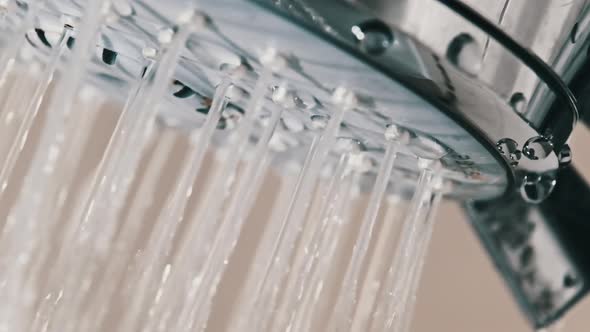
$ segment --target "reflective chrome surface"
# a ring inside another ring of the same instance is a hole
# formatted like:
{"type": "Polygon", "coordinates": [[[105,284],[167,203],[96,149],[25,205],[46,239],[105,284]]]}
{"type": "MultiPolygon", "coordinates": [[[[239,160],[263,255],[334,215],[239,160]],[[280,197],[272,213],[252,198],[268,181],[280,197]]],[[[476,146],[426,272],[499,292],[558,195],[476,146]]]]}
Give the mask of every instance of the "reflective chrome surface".
{"type": "Polygon", "coordinates": [[[573,167],[568,167],[560,173],[555,191],[547,200],[540,204],[527,204],[517,193],[498,200],[472,204],[467,207],[473,225],[493,259],[496,266],[504,276],[509,286],[529,320],[537,327],[544,327],[559,319],[588,292],[590,263],[587,237],[588,225],[585,219],[589,212],[590,188],[573,167]]]}
{"type": "MultiPolygon", "coordinates": [[[[366,7],[381,18],[405,31],[422,42],[438,54],[445,54],[448,44],[458,35],[466,33],[472,37],[478,46],[477,53],[481,63],[481,70],[477,74],[478,78],[506,100],[517,94],[521,94],[530,103],[521,112],[527,119],[537,126],[541,126],[546,116],[551,99],[538,77],[510,52],[487,34],[437,1],[427,0],[398,1],[376,0],[355,0],[354,3],[366,7]]],[[[465,0],[461,1],[468,5],[494,23],[523,46],[536,54],[562,75],[576,70],[576,66],[572,61],[586,44],[588,4],[583,0],[565,1],[543,0],[494,0],[490,1],[465,0]]]]}
{"type": "MultiPolygon", "coordinates": [[[[375,15],[373,10],[364,10],[358,3],[352,4],[335,1],[324,1],[320,3],[311,3],[303,1],[264,2],[270,8],[279,9],[286,15],[299,22],[306,22],[311,29],[346,48],[353,54],[395,79],[402,82],[441,110],[445,111],[464,127],[469,128],[489,143],[495,144],[506,139],[514,140],[518,147],[518,153],[511,155],[505,155],[507,161],[517,168],[519,174],[548,172],[557,169],[557,159],[555,153],[550,153],[543,158],[529,158],[531,154],[523,154],[522,151],[528,149],[526,143],[543,137],[551,142],[557,150],[570,134],[573,122],[577,117],[577,112],[566,107],[552,111],[550,115],[562,120],[549,122],[546,126],[537,126],[523,119],[524,115],[515,111],[514,99],[504,97],[487,82],[479,77],[483,67],[478,55],[477,41],[470,33],[451,36],[443,49],[431,48],[429,44],[415,39],[414,32],[409,31],[409,35],[400,31],[395,20],[378,20],[382,13],[375,15]],[[365,24],[376,20],[389,27],[398,39],[408,40],[418,52],[420,60],[429,69],[427,79],[420,82],[411,80],[398,69],[402,67],[394,54],[387,51],[376,54],[366,51],[365,47],[359,42],[357,32],[365,24]]],[[[445,32],[445,20],[430,20],[433,25],[438,24],[440,29],[445,32]]],[[[549,97],[544,101],[549,105],[554,99],[549,97]]],[[[458,17],[463,24],[469,26],[465,19],[458,17]]],[[[530,72],[525,64],[521,64],[522,68],[530,72]]],[[[505,53],[513,57],[509,50],[505,49],[505,53]]],[[[432,4],[436,6],[436,0],[431,0],[432,4]]]]}
{"type": "MultiPolygon", "coordinates": [[[[311,140],[312,116],[326,116],[329,112],[331,91],[342,84],[358,94],[359,103],[355,111],[347,114],[342,136],[360,141],[373,158],[381,158],[383,150],[382,128],[390,122],[410,129],[416,137],[409,147],[426,154],[436,145],[444,150],[442,160],[449,183],[448,191],[451,196],[486,199],[500,195],[514,182],[509,163],[522,172],[544,172],[557,168],[557,157],[551,152],[546,158],[534,160],[524,157],[514,161],[514,155],[503,156],[496,148],[496,142],[508,137],[516,141],[521,149],[528,140],[540,134],[513,112],[511,106],[478,81],[403,33],[390,26],[370,25],[373,17],[354,8],[327,1],[318,6],[317,11],[326,10],[324,16],[304,11],[303,16],[292,11],[284,12],[270,3],[263,4],[270,12],[248,1],[206,1],[201,3],[201,9],[209,18],[208,28],[189,42],[168,99],[173,110],[161,114],[167,122],[189,127],[202,121],[202,115],[194,110],[203,109],[222,73],[241,68],[246,70],[239,74],[240,85],[245,93],[251,90],[259,67],[257,56],[268,46],[279,49],[288,62],[288,68],[274,79],[277,85],[283,81],[290,84],[292,103],[275,106],[289,108],[292,125],[281,128],[282,142],[279,147],[286,156],[303,158],[303,152],[298,148],[303,140],[311,140]],[[309,22],[310,14],[316,21],[310,30],[299,27],[309,22]],[[287,21],[282,15],[291,15],[287,21]]],[[[155,36],[162,30],[171,27],[183,1],[164,5],[153,1],[135,2],[128,15],[104,28],[101,44],[97,52],[104,65],[104,51],[113,52],[141,64],[142,49],[156,48],[155,36]]],[[[79,9],[72,1],[53,2],[40,21],[40,26],[51,43],[52,32],[58,30],[61,12],[69,13],[75,23],[79,9]]],[[[414,179],[417,175],[414,151],[402,152],[399,171],[414,179]]],[[[124,74],[134,72],[132,63],[118,61],[108,67],[124,74]]],[[[38,49],[46,47],[42,41],[31,39],[38,49]]],[[[113,88],[112,79],[107,78],[103,88],[113,88]]],[[[238,102],[232,105],[238,112],[243,106],[238,102]]]]}

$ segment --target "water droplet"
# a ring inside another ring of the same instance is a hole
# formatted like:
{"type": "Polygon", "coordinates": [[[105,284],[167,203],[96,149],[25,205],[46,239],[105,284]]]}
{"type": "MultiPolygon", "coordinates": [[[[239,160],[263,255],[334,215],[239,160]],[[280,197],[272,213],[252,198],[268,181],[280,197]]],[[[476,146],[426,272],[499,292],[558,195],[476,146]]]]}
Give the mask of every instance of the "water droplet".
{"type": "Polygon", "coordinates": [[[509,157],[511,166],[517,166],[522,156],[522,152],[520,151],[516,151],[512,153],[510,153],[509,157]]]}
{"type": "Polygon", "coordinates": [[[438,160],[447,154],[448,151],[443,145],[431,138],[416,134],[412,134],[408,145],[410,149],[417,157],[427,159],[434,160],[438,160]]]}
{"type": "Polygon", "coordinates": [[[71,15],[66,14],[62,14],[60,17],[60,20],[64,27],[68,29],[73,30],[73,27],[78,25],[80,23],[79,21],[80,19],[71,15]]]}
{"type": "Polygon", "coordinates": [[[318,102],[316,98],[312,95],[311,94],[304,91],[298,91],[293,94],[293,99],[296,106],[298,108],[307,110],[312,109],[318,105],[318,102]]]}
{"type": "Polygon", "coordinates": [[[569,288],[574,287],[578,282],[577,278],[568,273],[564,276],[563,283],[564,287],[569,288]]]}
{"type": "Polygon", "coordinates": [[[334,91],[332,95],[332,100],[334,104],[342,106],[348,108],[353,108],[356,103],[357,102],[355,94],[351,91],[346,88],[342,87],[337,87],[334,91]]]}
{"type": "Polygon", "coordinates": [[[566,143],[562,148],[558,156],[559,163],[560,167],[565,167],[571,164],[572,160],[572,152],[570,146],[566,143]]]}
{"type": "Polygon", "coordinates": [[[517,166],[521,157],[521,152],[518,148],[518,143],[512,139],[508,138],[500,139],[496,144],[498,151],[504,155],[510,162],[512,166],[517,166]]]}
{"type": "Polygon", "coordinates": [[[274,86],[272,89],[272,99],[274,103],[279,104],[279,105],[283,103],[287,96],[289,92],[287,88],[284,84],[278,86],[274,86]]]}
{"type": "Polygon", "coordinates": [[[134,10],[130,2],[126,0],[114,0],[113,2],[112,0],[112,5],[115,12],[119,15],[123,17],[128,17],[133,15],[134,14],[134,10]]]}
{"type": "Polygon", "coordinates": [[[278,71],[287,66],[287,61],[284,56],[283,56],[274,48],[267,48],[259,58],[261,63],[266,67],[274,71],[278,71]]]}
{"type": "Polygon", "coordinates": [[[171,42],[175,33],[173,28],[168,27],[166,27],[159,30],[157,37],[158,41],[162,44],[167,44],[171,42]]]}
{"type": "Polygon", "coordinates": [[[436,160],[429,159],[423,158],[418,158],[417,163],[417,167],[422,170],[425,169],[440,169],[441,166],[440,161],[436,160]]]}
{"type": "Polygon", "coordinates": [[[578,36],[578,30],[579,25],[577,21],[572,28],[571,32],[570,33],[570,39],[571,43],[576,43],[578,36]]]}
{"type": "Polygon", "coordinates": [[[364,51],[372,55],[381,55],[394,43],[394,36],[390,28],[384,23],[378,20],[370,20],[354,26],[350,29],[359,45],[364,51]]]}
{"type": "Polygon", "coordinates": [[[520,263],[521,267],[525,268],[529,266],[532,263],[534,259],[534,250],[531,246],[527,245],[522,251],[520,255],[520,263]]]}
{"type": "Polygon", "coordinates": [[[533,160],[545,159],[550,155],[553,150],[553,145],[551,141],[547,138],[543,136],[538,136],[530,139],[526,142],[523,148],[522,152],[528,159],[533,160]]]}
{"type": "Polygon", "coordinates": [[[338,153],[356,153],[364,151],[366,151],[366,146],[360,141],[358,139],[346,137],[339,137],[336,143],[335,151],[338,153]]]}
{"type": "Polygon", "coordinates": [[[272,86],[272,99],[274,103],[280,106],[285,109],[294,109],[296,106],[293,96],[293,92],[285,87],[287,86],[272,86]]]}
{"type": "Polygon", "coordinates": [[[239,121],[243,116],[242,111],[230,105],[228,105],[224,110],[222,114],[223,124],[224,122],[224,128],[222,129],[230,130],[234,129],[239,121]]]}
{"type": "Polygon", "coordinates": [[[154,59],[157,55],[158,51],[154,48],[150,47],[144,47],[142,50],[142,54],[145,58],[150,59],[154,59]]]}
{"type": "Polygon", "coordinates": [[[320,130],[326,127],[329,119],[329,117],[322,115],[313,115],[309,118],[311,119],[311,124],[312,128],[316,130],[320,130]]]}
{"type": "Polygon", "coordinates": [[[284,152],[291,148],[298,146],[299,142],[294,138],[284,133],[279,132],[275,132],[275,133],[271,138],[269,142],[269,146],[273,151],[278,152],[284,152]]]}
{"type": "Polygon", "coordinates": [[[224,72],[229,74],[240,66],[245,59],[241,59],[240,56],[226,46],[209,44],[205,48],[201,40],[191,39],[187,43],[187,48],[202,65],[209,67],[213,69],[217,68],[224,72]]]}
{"type": "Polygon", "coordinates": [[[220,71],[233,77],[237,80],[240,79],[249,79],[256,80],[257,76],[253,69],[246,63],[236,64],[226,62],[220,65],[220,71]]]}
{"type": "Polygon", "coordinates": [[[197,26],[199,26],[204,27],[207,22],[207,17],[199,13],[195,10],[196,9],[192,7],[184,10],[176,17],[175,22],[180,25],[191,23],[191,22],[197,26]]]}
{"type": "Polygon", "coordinates": [[[250,96],[249,92],[242,88],[236,85],[232,85],[231,89],[228,92],[227,98],[229,98],[233,103],[237,103],[238,104],[243,101],[244,101],[250,96]]]}
{"type": "Polygon", "coordinates": [[[408,143],[410,138],[410,134],[408,130],[400,126],[398,126],[394,124],[391,124],[387,125],[384,135],[387,141],[395,140],[399,141],[399,142],[404,144],[408,143]]]}
{"type": "Polygon", "coordinates": [[[509,102],[513,109],[515,111],[521,114],[522,114],[526,111],[527,101],[523,94],[521,92],[517,92],[512,95],[512,96],[509,102]]]}
{"type": "Polygon", "coordinates": [[[226,73],[230,74],[236,70],[240,67],[240,65],[236,65],[229,63],[224,62],[220,64],[219,69],[222,73],[226,73]]]}
{"type": "Polygon", "coordinates": [[[497,142],[496,146],[497,148],[502,154],[507,155],[514,152],[518,150],[518,143],[512,139],[508,138],[504,138],[497,142]]]}
{"type": "Polygon", "coordinates": [[[453,39],[448,46],[446,56],[449,61],[470,75],[476,75],[481,69],[482,64],[481,61],[481,53],[479,45],[475,39],[470,35],[466,33],[462,33],[453,38],[453,39]]]}
{"type": "Polygon", "coordinates": [[[520,191],[522,197],[526,202],[534,204],[538,204],[544,201],[550,195],[554,188],[556,184],[556,180],[553,174],[539,174],[531,173],[524,176],[520,191]]]}
{"type": "Polygon", "coordinates": [[[375,169],[377,164],[376,161],[365,153],[359,153],[357,154],[353,154],[350,158],[349,164],[352,169],[359,173],[367,173],[375,169]]]}
{"type": "Polygon", "coordinates": [[[302,132],[305,128],[305,127],[302,121],[301,121],[297,118],[287,113],[286,112],[283,116],[282,121],[282,125],[288,130],[293,133],[297,133],[302,132]]]}

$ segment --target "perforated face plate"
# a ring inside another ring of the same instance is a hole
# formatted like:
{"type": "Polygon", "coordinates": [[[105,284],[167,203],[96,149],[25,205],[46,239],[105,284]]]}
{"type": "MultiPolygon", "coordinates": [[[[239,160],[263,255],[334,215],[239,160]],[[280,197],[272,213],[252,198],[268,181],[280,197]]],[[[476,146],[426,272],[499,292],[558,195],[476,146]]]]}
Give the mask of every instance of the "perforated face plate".
{"type": "MultiPolygon", "coordinates": [[[[303,158],[306,145],[317,132],[313,129],[312,118],[320,116],[328,117],[334,110],[330,97],[335,88],[343,86],[357,93],[359,102],[357,107],[346,114],[340,135],[344,138],[352,138],[362,143],[371,159],[380,159],[384,150],[383,133],[387,124],[393,123],[411,130],[414,136],[404,148],[396,165],[399,180],[415,178],[417,171],[417,156],[441,158],[445,175],[449,180],[449,193],[456,197],[485,199],[498,195],[505,191],[509,181],[505,166],[493,152],[452,119],[399,83],[324,39],[288,20],[252,2],[240,0],[201,0],[198,8],[210,18],[208,26],[192,37],[177,69],[176,80],[170,84],[170,94],[162,108],[162,118],[170,124],[188,128],[198,126],[216,85],[225,73],[240,66],[247,69],[236,77],[236,84],[243,89],[243,94],[234,98],[230,106],[239,113],[245,106],[248,94],[253,87],[260,68],[258,58],[267,47],[273,47],[288,59],[288,66],[274,77],[275,85],[286,83],[290,91],[288,101],[278,106],[269,99],[265,108],[281,107],[285,109],[284,118],[275,139],[279,167],[286,161],[303,158]]],[[[188,9],[191,1],[181,0],[170,1],[146,0],[127,3],[118,1],[115,6],[123,13],[131,6],[131,15],[121,17],[103,29],[97,52],[97,72],[107,66],[110,75],[97,76],[95,82],[115,97],[124,100],[125,95],[117,96],[116,83],[121,84],[135,80],[140,74],[145,61],[142,57],[142,49],[149,47],[158,48],[157,35],[163,29],[173,26],[173,22],[188,9]],[[112,53],[104,54],[103,48],[116,53],[115,61],[112,53]]],[[[411,40],[395,35],[387,52],[393,53],[405,70],[408,77],[426,82],[433,73],[428,72],[411,40]]],[[[83,3],[73,0],[50,1],[39,21],[39,28],[45,31],[50,46],[52,33],[59,36],[61,13],[80,18],[83,3]]],[[[31,38],[41,55],[47,51],[47,45],[31,38]]]]}

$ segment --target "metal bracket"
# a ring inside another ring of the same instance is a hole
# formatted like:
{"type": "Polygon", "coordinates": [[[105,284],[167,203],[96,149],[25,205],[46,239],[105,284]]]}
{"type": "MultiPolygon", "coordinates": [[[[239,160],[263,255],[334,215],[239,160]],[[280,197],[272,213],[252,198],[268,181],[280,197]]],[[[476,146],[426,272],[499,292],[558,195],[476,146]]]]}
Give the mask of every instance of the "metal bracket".
{"type": "Polygon", "coordinates": [[[557,185],[553,193],[549,198],[539,205],[525,203],[517,192],[493,201],[468,203],[465,207],[473,226],[522,309],[533,325],[538,328],[546,327],[561,317],[590,290],[590,243],[587,239],[590,229],[590,204],[590,188],[572,166],[559,171],[557,185]]]}

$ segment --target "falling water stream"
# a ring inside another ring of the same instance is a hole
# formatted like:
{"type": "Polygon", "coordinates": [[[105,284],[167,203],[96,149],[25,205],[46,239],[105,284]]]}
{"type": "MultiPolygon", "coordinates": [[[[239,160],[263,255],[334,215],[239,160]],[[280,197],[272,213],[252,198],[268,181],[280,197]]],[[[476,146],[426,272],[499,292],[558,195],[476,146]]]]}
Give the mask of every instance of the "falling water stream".
{"type": "Polygon", "coordinates": [[[24,67],[19,56],[27,47],[23,34],[35,27],[35,14],[44,1],[31,1],[29,9],[13,32],[15,42],[0,53],[0,129],[0,148],[4,156],[0,163],[0,202],[12,205],[0,235],[0,332],[214,331],[211,320],[232,277],[240,283],[224,313],[223,330],[232,332],[251,331],[409,331],[420,280],[445,182],[439,160],[423,158],[413,152],[410,131],[384,119],[373,127],[372,142],[352,139],[350,121],[367,101],[344,85],[323,90],[323,98],[307,98],[288,77],[300,69],[293,59],[270,46],[261,54],[197,72],[212,85],[211,91],[193,89],[188,83],[172,95],[181,61],[189,59],[185,46],[216,29],[207,17],[190,9],[172,26],[158,26],[153,45],[145,43],[136,73],[119,83],[117,99],[97,88],[90,78],[95,75],[97,39],[106,25],[124,22],[129,11],[120,3],[109,6],[101,0],[88,0],[79,28],[66,25],[46,56],[30,60],[35,66],[24,67]],[[169,119],[184,108],[175,101],[200,102],[190,121],[169,119]],[[246,256],[243,244],[252,242],[247,233],[257,237],[246,256]],[[100,127],[106,111],[113,114],[113,121],[100,127]],[[18,164],[30,158],[21,180],[18,164]],[[230,275],[239,264],[245,265],[238,276],[230,275]],[[94,147],[99,134],[105,146],[94,147]],[[101,156],[90,163],[89,153],[101,156]],[[408,160],[419,167],[410,170],[408,160]]]}
{"type": "Polygon", "coordinates": [[[9,125],[12,123],[11,118],[16,116],[20,118],[20,122],[18,128],[14,137],[7,138],[5,142],[13,142],[5,154],[5,159],[0,169],[0,195],[7,187],[9,178],[14,169],[19,155],[25,144],[34,121],[40,108],[48,88],[52,81],[62,55],[67,48],[67,41],[71,34],[71,29],[65,28],[58,47],[54,49],[48,64],[40,75],[41,81],[35,89],[32,96],[20,91],[16,91],[10,95],[1,117],[0,122],[5,125],[9,125]],[[10,104],[12,99],[20,99],[18,104],[25,105],[25,110],[19,110],[14,106],[10,104]]]}

